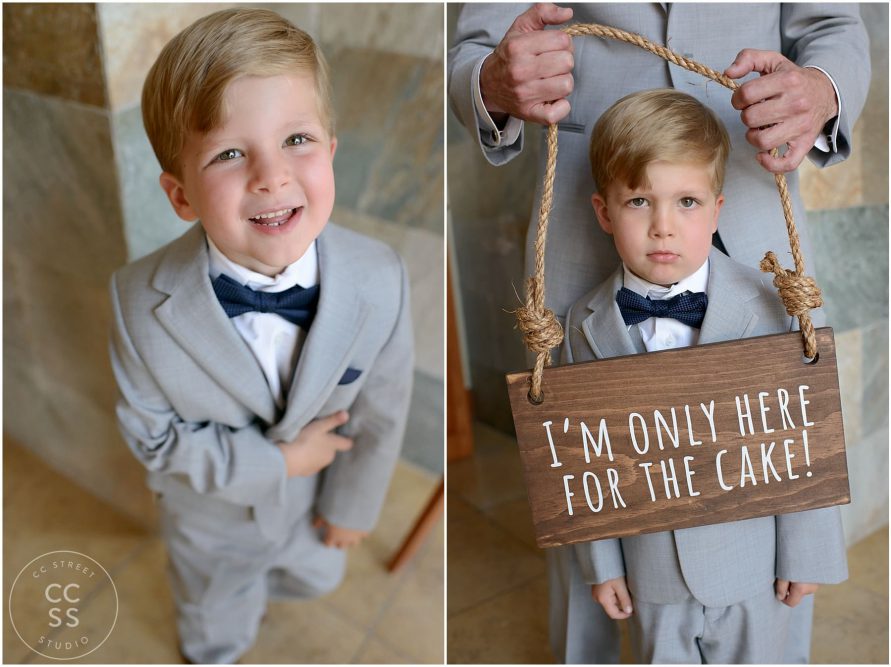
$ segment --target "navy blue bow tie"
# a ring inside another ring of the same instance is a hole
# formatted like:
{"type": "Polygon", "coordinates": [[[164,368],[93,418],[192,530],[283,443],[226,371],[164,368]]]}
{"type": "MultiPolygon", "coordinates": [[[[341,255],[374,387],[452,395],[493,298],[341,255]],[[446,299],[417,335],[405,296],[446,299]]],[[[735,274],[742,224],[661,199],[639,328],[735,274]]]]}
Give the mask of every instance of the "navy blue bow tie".
{"type": "Polygon", "coordinates": [[[685,292],[669,299],[663,300],[653,300],[648,297],[644,298],[635,292],[624,287],[617,292],[616,301],[626,325],[638,324],[651,317],[673,318],[685,324],[695,328],[701,328],[708,302],[707,294],[703,292],[692,293],[685,292]]]}
{"type": "Polygon", "coordinates": [[[256,291],[244,286],[222,273],[212,283],[215,294],[228,317],[232,318],[248,312],[274,313],[308,331],[315,316],[318,302],[320,289],[318,285],[308,288],[297,285],[289,289],[278,292],[270,292],[256,291]]]}

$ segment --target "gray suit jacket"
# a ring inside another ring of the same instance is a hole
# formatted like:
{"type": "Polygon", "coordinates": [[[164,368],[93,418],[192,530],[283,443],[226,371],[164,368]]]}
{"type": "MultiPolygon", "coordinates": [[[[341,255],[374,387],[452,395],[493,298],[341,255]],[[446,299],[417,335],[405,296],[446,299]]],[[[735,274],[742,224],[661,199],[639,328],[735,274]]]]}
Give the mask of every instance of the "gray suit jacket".
{"type": "MultiPolygon", "coordinates": [[[[631,595],[642,601],[661,604],[680,602],[691,595],[705,606],[726,606],[740,601],[771,584],[775,578],[812,583],[838,583],[847,577],[845,548],[838,507],[592,542],[575,547],[584,578],[595,584],[627,574],[631,595]]],[[[744,266],[713,249],[710,255],[708,286],[709,303],[700,333],[701,344],[786,332],[797,328],[785,311],[769,276],[744,266]]],[[[567,317],[567,335],[562,355],[565,362],[582,362],[645,351],[639,337],[632,337],[619,312],[614,296],[624,283],[621,265],[613,276],[573,305],[567,317]]]]}
{"type": "Polygon", "coordinates": [[[129,447],[149,471],[149,485],[173,502],[196,512],[245,512],[254,516],[264,534],[273,538],[313,507],[333,524],[367,531],[376,522],[400,448],[409,404],[413,368],[409,292],[405,269],[398,255],[382,243],[329,223],[318,238],[321,294],[316,317],[305,340],[283,411],[278,409],[260,366],[218,303],[209,279],[205,233],[197,224],[177,240],[116,272],[111,282],[114,323],[111,342],[112,364],[121,394],[117,409],[120,427],[129,447]],[[343,409],[350,410],[350,420],[339,432],[355,439],[352,450],[340,453],[319,476],[287,478],[283,457],[274,443],[293,440],[309,421],[343,409]]]}
{"type": "MultiPolygon", "coordinates": [[[[590,200],[595,188],[588,164],[588,144],[593,124],[610,105],[627,94],[644,89],[672,87],[690,94],[714,110],[728,129],[733,147],[727,168],[720,234],[731,258],[754,268],[767,250],[773,250],[788,269],[792,265],[779,197],[772,176],[756,164],[754,148],[744,140],[746,129],[730,103],[731,92],[701,76],[665,62],[638,47],[610,40],[587,37],[575,39],[575,88],[570,96],[571,112],[560,124],[554,203],[546,252],[546,304],[560,317],[583,294],[606,278],[619,260],[612,243],[596,223],[590,200]]],[[[571,4],[574,23],[600,23],[637,33],[722,72],[744,47],[779,51],[801,66],[815,65],[829,73],[839,88],[842,104],[836,154],[812,150],[808,157],[819,166],[828,166],[849,156],[852,128],[866,98],[870,68],[867,36],[856,4],[620,3],[571,4]]],[[[448,86],[451,108],[478,143],[486,159],[495,166],[514,158],[523,149],[523,135],[512,145],[492,148],[479,126],[472,98],[472,73],[483,57],[497,45],[515,17],[531,5],[466,3],[459,18],[453,46],[448,55],[448,86]]],[[[810,258],[810,245],[796,174],[788,174],[794,212],[806,259],[810,258]]],[[[526,272],[532,275],[534,236],[546,150],[542,133],[538,185],[526,250],[526,272]]]]}

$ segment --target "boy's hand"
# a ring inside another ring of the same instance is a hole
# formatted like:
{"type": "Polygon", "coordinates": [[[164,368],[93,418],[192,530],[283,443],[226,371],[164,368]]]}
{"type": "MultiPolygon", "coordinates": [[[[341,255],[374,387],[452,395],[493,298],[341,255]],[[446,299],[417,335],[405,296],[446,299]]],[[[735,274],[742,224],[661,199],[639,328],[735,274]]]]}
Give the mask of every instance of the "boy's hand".
{"type": "Polygon", "coordinates": [[[592,586],[592,596],[603,608],[609,617],[615,620],[627,619],[633,612],[631,597],[627,587],[625,577],[620,577],[592,586]]]}
{"type": "Polygon", "coordinates": [[[352,439],[336,434],[334,430],[348,421],[349,416],[346,411],[340,411],[329,416],[312,421],[304,427],[294,441],[277,444],[285,458],[288,477],[299,476],[311,476],[328,466],[333,460],[337,452],[349,450],[353,445],[352,439]]]}
{"type": "Polygon", "coordinates": [[[365,531],[356,530],[337,526],[328,522],[322,516],[317,516],[314,521],[314,527],[323,531],[323,543],[327,546],[343,549],[350,548],[359,544],[369,533],[365,531]]]}
{"type": "Polygon", "coordinates": [[[797,606],[802,600],[804,596],[815,593],[819,586],[818,584],[796,582],[792,582],[785,580],[777,579],[775,583],[775,590],[777,599],[788,606],[793,607],[797,606]]]}

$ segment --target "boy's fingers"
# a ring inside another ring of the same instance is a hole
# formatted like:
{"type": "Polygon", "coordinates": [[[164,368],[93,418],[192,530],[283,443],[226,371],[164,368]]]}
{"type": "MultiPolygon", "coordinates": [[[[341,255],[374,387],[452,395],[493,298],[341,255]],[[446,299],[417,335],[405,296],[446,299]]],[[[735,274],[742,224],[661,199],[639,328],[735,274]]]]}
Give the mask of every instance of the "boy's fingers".
{"type": "Polygon", "coordinates": [[[337,451],[346,451],[350,450],[353,446],[353,439],[342,436],[337,436],[334,442],[334,449],[337,451]]]}
{"type": "Polygon", "coordinates": [[[775,588],[776,596],[779,601],[784,601],[788,593],[790,582],[787,580],[777,579],[775,583],[775,588]]]}
{"type": "Polygon", "coordinates": [[[621,620],[629,616],[621,609],[621,605],[616,595],[610,595],[603,605],[604,610],[610,618],[617,620],[621,620]]]}
{"type": "Polygon", "coordinates": [[[789,588],[789,592],[788,597],[784,600],[784,604],[790,607],[794,607],[798,605],[801,601],[803,597],[803,593],[802,588],[793,584],[789,588]]]}
{"type": "Polygon", "coordinates": [[[327,432],[331,431],[347,422],[349,417],[347,411],[342,410],[316,420],[311,424],[324,431],[327,432]]]}
{"type": "Polygon", "coordinates": [[[312,524],[314,528],[320,528],[326,525],[326,521],[320,516],[316,516],[313,521],[313,524],[312,524]]]}
{"type": "Polygon", "coordinates": [[[626,586],[616,586],[616,598],[618,602],[619,610],[626,616],[630,615],[633,611],[631,597],[626,586]]]}

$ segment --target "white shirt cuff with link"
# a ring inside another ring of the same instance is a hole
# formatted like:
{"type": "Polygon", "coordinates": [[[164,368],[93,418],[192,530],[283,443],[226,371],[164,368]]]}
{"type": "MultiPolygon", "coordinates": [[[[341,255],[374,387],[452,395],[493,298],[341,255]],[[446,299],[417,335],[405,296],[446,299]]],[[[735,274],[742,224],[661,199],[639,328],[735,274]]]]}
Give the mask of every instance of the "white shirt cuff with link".
{"type": "Polygon", "coordinates": [[[836,97],[837,107],[837,114],[832,125],[832,129],[828,134],[822,131],[817,137],[815,141],[814,147],[823,152],[828,153],[837,153],[837,136],[840,120],[842,104],[839,91],[835,82],[831,76],[823,69],[814,65],[806,65],[807,68],[815,69],[823,73],[829,80],[833,88],[836,97]]]}
{"type": "MultiPolygon", "coordinates": [[[[523,126],[523,121],[515,117],[509,116],[504,128],[499,129],[486,108],[482,98],[480,83],[480,74],[483,63],[493,53],[489,53],[478,62],[472,73],[471,83],[475,108],[478,121],[478,125],[484,143],[488,146],[495,148],[512,145],[517,139],[523,126]]],[[[814,65],[807,66],[823,73],[829,80],[835,93],[838,112],[835,118],[830,133],[821,132],[816,138],[814,148],[826,153],[837,153],[837,136],[841,113],[841,100],[839,91],[833,78],[823,69],[814,65]]]]}
{"type": "Polygon", "coordinates": [[[480,73],[483,63],[493,53],[489,53],[477,63],[472,73],[471,83],[476,113],[478,120],[478,126],[484,143],[488,146],[495,148],[512,145],[517,140],[523,125],[523,121],[510,115],[503,130],[500,130],[486,109],[482,99],[480,84],[480,73]]]}

